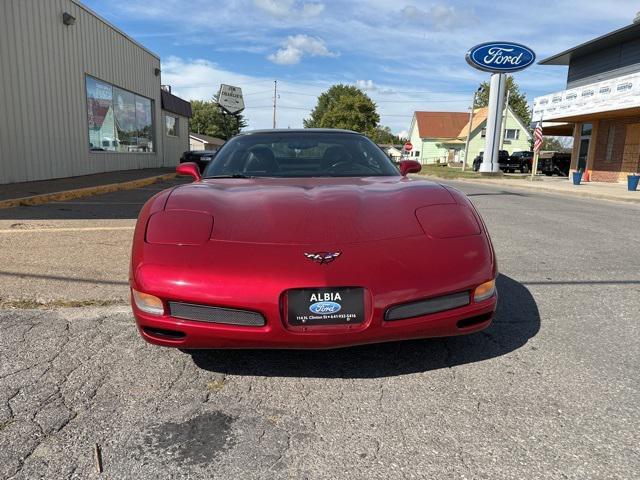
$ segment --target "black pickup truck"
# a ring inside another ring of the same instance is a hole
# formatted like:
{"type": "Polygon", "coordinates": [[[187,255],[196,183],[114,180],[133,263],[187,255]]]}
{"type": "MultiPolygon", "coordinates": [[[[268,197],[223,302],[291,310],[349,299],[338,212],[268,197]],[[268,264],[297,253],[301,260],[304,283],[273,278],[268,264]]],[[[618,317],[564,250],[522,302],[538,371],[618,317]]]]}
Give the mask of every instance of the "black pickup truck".
{"type": "Polygon", "coordinates": [[[559,176],[568,176],[571,162],[571,153],[553,152],[543,152],[538,160],[538,171],[548,176],[551,176],[555,174],[559,176]]]}
{"type": "Polygon", "coordinates": [[[500,168],[504,173],[510,172],[514,172],[518,170],[522,173],[527,173],[531,171],[533,158],[533,152],[529,151],[517,151],[512,154],[504,164],[500,161],[500,168]]]}
{"type": "MultiPolygon", "coordinates": [[[[506,150],[500,150],[498,157],[498,162],[502,171],[502,165],[508,162],[509,154],[506,150]]],[[[483,152],[480,152],[479,155],[474,158],[473,163],[473,170],[477,172],[478,171],[483,160],[483,152]]]]}

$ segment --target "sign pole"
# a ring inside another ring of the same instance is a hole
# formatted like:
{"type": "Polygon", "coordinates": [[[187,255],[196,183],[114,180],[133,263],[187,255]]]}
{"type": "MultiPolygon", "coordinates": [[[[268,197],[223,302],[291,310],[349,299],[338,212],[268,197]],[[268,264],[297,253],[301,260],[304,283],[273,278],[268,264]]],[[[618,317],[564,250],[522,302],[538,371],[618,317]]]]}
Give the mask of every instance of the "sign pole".
{"type": "Polygon", "coordinates": [[[501,134],[502,118],[505,96],[506,75],[502,73],[495,73],[491,75],[489,101],[489,107],[487,120],[485,149],[482,163],[479,171],[486,173],[495,173],[499,171],[499,167],[498,158],[501,134]]]}
{"type": "Polygon", "coordinates": [[[506,74],[522,70],[534,63],[536,57],[534,52],[526,46],[511,42],[485,42],[471,48],[465,56],[467,63],[476,69],[492,73],[491,77],[487,120],[485,149],[482,163],[479,169],[481,173],[497,173],[499,169],[499,150],[501,146],[503,112],[505,100],[506,74]]]}

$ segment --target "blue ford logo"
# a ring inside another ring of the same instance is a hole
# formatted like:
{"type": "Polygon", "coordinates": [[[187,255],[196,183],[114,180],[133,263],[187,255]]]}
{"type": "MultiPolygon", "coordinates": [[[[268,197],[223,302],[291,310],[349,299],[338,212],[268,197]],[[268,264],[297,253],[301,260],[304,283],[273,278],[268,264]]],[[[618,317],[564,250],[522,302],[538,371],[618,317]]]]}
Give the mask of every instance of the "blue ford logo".
{"type": "Polygon", "coordinates": [[[317,302],[310,305],[309,309],[312,313],[316,314],[325,315],[337,313],[341,310],[341,305],[335,302],[327,301],[323,301],[321,302],[317,302]]]}
{"type": "Polygon", "coordinates": [[[536,57],[534,52],[526,46],[520,44],[508,42],[488,42],[474,46],[468,51],[465,58],[468,63],[474,68],[485,71],[495,73],[506,73],[518,71],[528,67],[535,61],[536,57]]]}

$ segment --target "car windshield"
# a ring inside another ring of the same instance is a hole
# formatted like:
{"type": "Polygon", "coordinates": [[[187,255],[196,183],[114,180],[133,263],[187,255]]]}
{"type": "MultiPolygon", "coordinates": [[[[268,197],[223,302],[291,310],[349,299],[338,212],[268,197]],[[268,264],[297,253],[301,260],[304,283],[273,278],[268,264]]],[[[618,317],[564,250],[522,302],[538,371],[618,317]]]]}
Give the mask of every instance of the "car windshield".
{"type": "Polygon", "coordinates": [[[223,177],[350,177],[375,176],[399,176],[398,170],[381,149],[366,137],[358,134],[322,132],[274,132],[272,133],[255,133],[237,136],[226,143],[218,152],[214,160],[204,171],[204,178],[223,177]]]}

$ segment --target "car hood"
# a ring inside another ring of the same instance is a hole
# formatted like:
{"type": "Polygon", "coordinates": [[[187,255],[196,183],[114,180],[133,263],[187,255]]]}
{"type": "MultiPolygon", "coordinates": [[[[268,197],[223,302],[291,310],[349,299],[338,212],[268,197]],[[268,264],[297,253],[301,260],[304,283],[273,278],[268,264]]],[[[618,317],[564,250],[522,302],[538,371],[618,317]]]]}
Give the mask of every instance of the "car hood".
{"type": "Polygon", "coordinates": [[[211,240],[262,243],[305,244],[323,245],[352,243],[404,237],[424,234],[414,214],[417,208],[430,205],[457,203],[447,189],[436,183],[402,177],[367,177],[363,178],[293,178],[209,179],[175,188],[167,200],[165,211],[187,210],[210,213],[214,219],[211,240]]]}

